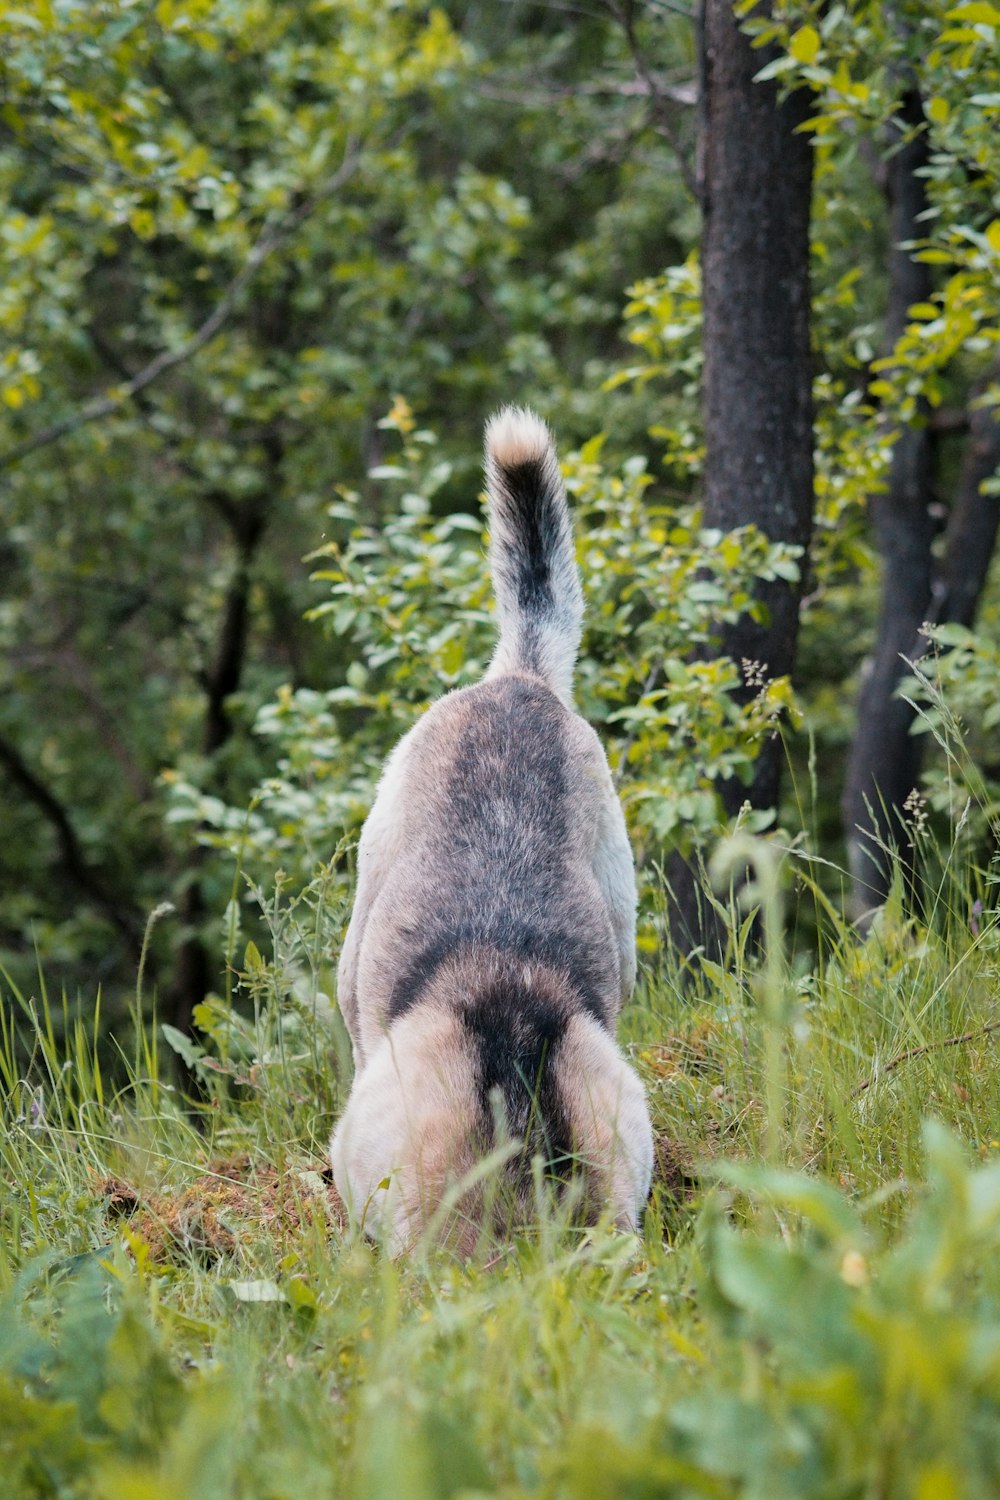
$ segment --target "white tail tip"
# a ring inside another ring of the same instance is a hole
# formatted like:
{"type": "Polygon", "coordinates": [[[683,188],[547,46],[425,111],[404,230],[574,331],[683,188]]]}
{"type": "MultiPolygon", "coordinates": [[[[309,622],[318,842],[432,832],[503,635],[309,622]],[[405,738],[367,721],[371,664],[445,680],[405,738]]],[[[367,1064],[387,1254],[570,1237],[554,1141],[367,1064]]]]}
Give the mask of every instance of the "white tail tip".
{"type": "Polygon", "coordinates": [[[532,410],[508,405],[491,418],[486,427],[486,448],[488,456],[502,469],[545,458],[553,449],[553,438],[546,424],[532,410]]]}

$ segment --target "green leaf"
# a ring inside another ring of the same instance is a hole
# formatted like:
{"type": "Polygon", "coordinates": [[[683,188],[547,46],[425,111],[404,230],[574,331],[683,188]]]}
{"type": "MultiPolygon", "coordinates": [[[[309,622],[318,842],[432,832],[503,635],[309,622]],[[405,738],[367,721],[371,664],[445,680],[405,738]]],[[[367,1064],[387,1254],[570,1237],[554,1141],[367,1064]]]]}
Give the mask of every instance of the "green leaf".
{"type": "Polygon", "coordinates": [[[856,1239],[862,1236],[862,1228],[856,1215],[841,1193],[830,1184],[806,1174],[734,1162],[722,1162],[707,1168],[707,1175],[715,1177],[718,1181],[746,1192],[757,1198],[800,1214],[831,1240],[856,1239]]]}
{"type": "Polygon", "coordinates": [[[814,62],[819,53],[821,45],[821,38],[819,33],[812,25],[805,25],[794,33],[789,42],[789,51],[792,57],[797,61],[808,65],[814,62]]]}
{"type": "Polygon", "coordinates": [[[289,1299],[283,1289],[274,1282],[267,1279],[257,1280],[231,1280],[226,1283],[228,1290],[237,1301],[245,1303],[287,1303],[289,1299]]]}
{"type": "Polygon", "coordinates": [[[189,1068],[193,1069],[201,1058],[205,1057],[205,1051],[187,1036],[176,1028],[167,1023],[162,1023],[160,1029],[164,1039],[174,1052],[178,1054],[189,1068]]]}
{"type": "Polygon", "coordinates": [[[971,0],[971,3],[962,4],[945,13],[949,19],[969,22],[974,25],[983,24],[993,27],[1000,26],[1000,9],[984,0],[971,0]]]}
{"type": "Polygon", "coordinates": [[[244,969],[251,974],[258,974],[266,967],[263,959],[255,943],[251,939],[246,946],[244,956],[244,969]]]}

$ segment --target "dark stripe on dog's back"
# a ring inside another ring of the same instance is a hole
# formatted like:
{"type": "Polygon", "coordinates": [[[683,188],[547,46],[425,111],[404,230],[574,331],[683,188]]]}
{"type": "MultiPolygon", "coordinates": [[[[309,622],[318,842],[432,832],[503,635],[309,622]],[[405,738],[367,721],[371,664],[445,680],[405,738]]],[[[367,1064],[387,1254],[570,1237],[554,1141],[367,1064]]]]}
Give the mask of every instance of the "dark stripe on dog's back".
{"type": "MultiPolygon", "coordinates": [[[[442,852],[482,880],[497,879],[502,872],[517,870],[530,878],[533,866],[547,872],[563,862],[567,825],[566,745],[564,727],[567,713],[553,693],[540,682],[523,676],[488,680],[468,690],[469,713],[456,746],[447,780],[445,810],[448,836],[442,852]],[[516,818],[516,826],[505,826],[501,813],[516,818]],[[464,836],[465,844],[451,842],[464,836]]],[[[506,894],[497,886],[496,897],[506,894]]]]}
{"type": "Polygon", "coordinates": [[[560,934],[546,935],[531,927],[514,923],[509,918],[501,924],[471,918],[466,922],[442,928],[433,942],[422,946],[418,956],[393,983],[388,1006],[388,1019],[396,1019],[417,1003],[442,966],[458,952],[488,948],[513,958],[537,962],[567,976],[583,1009],[602,1024],[607,1024],[589,944],[583,935],[560,934]],[[505,942],[496,942],[496,929],[502,926],[505,942]]]}
{"type": "Polygon", "coordinates": [[[450,954],[475,947],[542,963],[566,976],[584,1008],[603,1021],[602,982],[606,973],[608,933],[582,928],[576,890],[569,875],[566,711],[546,686],[525,677],[491,679],[465,692],[468,711],[448,749],[450,765],[425,858],[438,896],[428,899],[409,961],[399,970],[389,999],[388,1016],[393,1020],[415,1004],[450,954]]]}

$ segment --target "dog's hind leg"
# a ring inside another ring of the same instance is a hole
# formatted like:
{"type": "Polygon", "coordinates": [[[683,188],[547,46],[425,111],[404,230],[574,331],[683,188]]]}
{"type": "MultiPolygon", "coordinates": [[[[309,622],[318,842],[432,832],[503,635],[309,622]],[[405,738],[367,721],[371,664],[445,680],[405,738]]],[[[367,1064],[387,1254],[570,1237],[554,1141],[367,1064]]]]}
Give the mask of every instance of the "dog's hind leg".
{"type": "Polygon", "coordinates": [[[624,1005],[631,996],[636,977],[636,887],[633,855],[621,806],[602,755],[602,773],[606,786],[599,812],[593,858],[593,870],[605,902],[614,933],[619,961],[620,985],[620,1003],[624,1005]]]}
{"type": "Polygon", "coordinates": [[[590,1015],[578,1014],[571,1019],[555,1060],[556,1082],[580,1161],[599,1189],[597,1197],[610,1207],[615,1223],[622,1228],[638,1228],[651,1185],[654,1156],[652,1130],[643,1085],[633,1068],[627,1063],[609,1032],[590,1015]]]}
{"type": "Polygon", "coordinates": [[[352,1041],[356,1071],[360,1069],[365,1062],[358,990],[360,961],[369,915],[395,859],[404,836],[403,823],[404,788],[414,729],[398,743],[387,763],[379,783],[375,800],[363,827],[358,845],[357,880],[355,902],[338,963],[337,980],[338,1003],[352,1041]]]}
{"type": "Polygon", "coordinates": [[[432,1223],[450,1184],[464,1177],[473,1164],[472,1142],[478,1117],[473,1066],[465,1030],[459,1020],[445,1009],[423,1003],[392,1024],[356,1078],[348,1104],[333,1134],[330,1150],[335,1183],[353,1221],[374,1238],[384,1239],[393,1255],[410,1247],[432,1223]]]}

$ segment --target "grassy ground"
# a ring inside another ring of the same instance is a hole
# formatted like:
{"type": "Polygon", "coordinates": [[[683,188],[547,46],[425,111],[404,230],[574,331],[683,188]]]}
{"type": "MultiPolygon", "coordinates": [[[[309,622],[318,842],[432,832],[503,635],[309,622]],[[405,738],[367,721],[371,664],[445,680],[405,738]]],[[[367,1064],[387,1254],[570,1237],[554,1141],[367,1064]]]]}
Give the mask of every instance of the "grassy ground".
{"type": "Polygon", "coordinates": [[[536,1227],[461,1264],[428,1248],[397,1265],[347,1231],[325,1172],[324,1146],[348,1079],[342,1036],[323,999],[331,984],[320,944],[289,944],[283,927],[271,961],[248,948],[241,987],[255,1018],[242,1023],[222,1001],[202,1012],[205,1054],[190,1057],[214,1097],[194,1121],[170,1082],[159,1028],[137,1028],[116,1068],[98,1067],[93,1027],[65,1025],[43,994],[10,998],[0,1054],[7,1096],[0,1140],[0,1490],[5,1500],[41,1496],[130,1500],[319,1500],[331,1497],[547,1496],[968,1497],[1000,1494],[1000,1029],[1000,940],[996,920],[957,889],[928,904],[927,925],[884,918],[863,942],[826,915],[820,953],[811,961],[784,958],[776,891],[793,883],[764,857],[758,885],[772,939],[764,961],[740,955],[741,918],[733,919],[733,964],[689,972],[661,957],[623,1020],[623,1036],[648,1084],[661,1165],[643,1237],[573,1229],[543,1200],[536,1227]]]}

